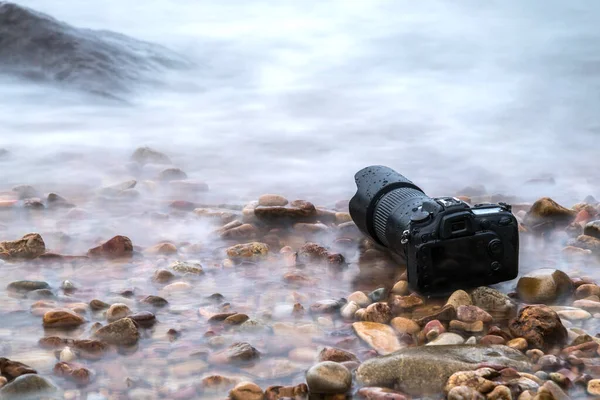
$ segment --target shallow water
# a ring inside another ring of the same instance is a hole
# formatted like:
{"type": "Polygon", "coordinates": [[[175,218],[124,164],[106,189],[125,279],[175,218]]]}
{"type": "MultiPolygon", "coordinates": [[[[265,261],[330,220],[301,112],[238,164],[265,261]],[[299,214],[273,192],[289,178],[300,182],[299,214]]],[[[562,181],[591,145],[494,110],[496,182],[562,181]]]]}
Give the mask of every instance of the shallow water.
{"type": "MultiPolygon", "coordinates": [[[[27,211],[17,206],[0,211],[0,240],[14,240],[29,232],[39,232],[52,252],[77,255],[115,235],[127,235],[140,250],[167,240],[184,249],[189,243],[202,245],[176,256],[148,256],[125,263],[2,264],[3,282],[26,279],[47,281],[58,295],[62,279],[73,280],[81,289],[67,302],[99,300],[130,303],[133,310],[142,310],[136,296],[164,293],[170,308],[155,312],[160,322],[131,355],[109,355],[103,361],[87,364],[98,376],[83,392],[127,393],[126,377],[145,379],[153,389],[172,393],[198,382],[198,374],[238,375],[262,385],[300,383],[319,344],[335,345],[355,335],[338,319],[293,318],[290,310],[297,301],[307,308],[316,300],[342,298],[353,291],[393,284],[400,274],[389,259],[374,278],[359,265],[356,242],[341,250],[350,264],[342,271],[309,264],[301,272],[317,281],[307,285],[282,284],[283,260],[228,269],[220,267],[227,242],[214,238],[217,225],[169,209],[170,200],[188,200],[203,204],[245,204],[263,193],[281,193],[290,199],[303,198],[331,209],[337,200],[350,198],[354,191],[353,174],[368,164],[390,165],[432,195],[456,194],[464,186],[484,184],[489,194],[516,195],[519,203],[550,195],[568,207],[590,194],[599,196],[597,166],[600,74],[597,70],[600,38],[593,16],[597,6],[588,2],[479,2],[331,1],[282,3],[255,1],[123,1],[28,0],[18,2],[76,26],[111,30],[164,45],[190,58],[197,66],[190,71],[162,76],[166,87],[139,90],[123,105],[67,90],[0,77],[0,147],[10,150],[10,156],[0,160],[2,199],[13,198],[12,186],[29,183],[41,193],[58,192],[87,213],[78,218],[67,211],[27,211]],[[233,310],[272,322],[301,322],[316,331],[276,337],[233,331],[223,332],[224,345],[246,340],[265,355],[256,366],[242,369],[195,364],[182,372],[168,368],[188,361],[192,353],[211,349],[205,331],[213,329],[198,310],[218,311],[205,297],[220,292],[233,310]],[[163,167],[149,166],[139,169],[129,163],[131,152],[145,144],[164,152],[193,179],[208,183],[209,193],[192,194],[142,183],[153,178],[163,167]],[[192,291],[181,295],[166,293],[149,279],[157,268],[166,268],[174,259],[199,259],[207,272],[201,279],[191,279],[192,291]],[[97,198],[95,189],[136,178],[141,197],[131,200],[97,198]],[[171,327],[182,331],[182,339],[171,343],[165,332],[171,327]],[[552,176],[556,183],[526,184],[528,179],[552,176]],[[135,299],[124,299],[117,292],[134,287],[135,299]],[[168,214],[168,220],[151,216],[152,212],[168,214]]],[[[42,374],[49,374],[56,361],[52,352],[38,349],[36,342],[43,334],[41,317],[28,313],[33,300],[12,298],[2,286],[0,296],[3,305],[2,354],[31,362],[42,374]]],[[[522,271],[554,265],[576,276],[596,275],[594,260],[567,258],[560,254],[564,236],[549,244],[532,239],[523,245],[522,271]]],[[[331,246],[337,234],[304,238],[331,246]]],[[[350,350],[366,355],[366,345],[351,341],[350,350]]],[[[89,338],[89,324],[70,335],[89,338]]],[[[283,243],[299,247],[299,238],[282,238],[283,243]]],[[[86,314],[90,321],[102,321],[102,315],[86,314]]],[[[59,380],[62,387],[74,389],[72,384],[59,380]]],[[[500,286],[511,291],[515,281],[500,286]]]]}

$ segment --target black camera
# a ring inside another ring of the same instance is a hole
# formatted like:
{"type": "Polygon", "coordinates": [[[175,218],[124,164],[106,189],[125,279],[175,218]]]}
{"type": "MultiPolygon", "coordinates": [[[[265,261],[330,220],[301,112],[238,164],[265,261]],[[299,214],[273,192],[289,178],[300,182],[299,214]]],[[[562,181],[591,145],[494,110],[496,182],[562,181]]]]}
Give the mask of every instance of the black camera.
{"type": "Polygon", "coordinates": [[[355,176],[357,191],[349,205],[351,217],[360,230],[377,243],[406,258],[408,282],[412,288],[425,295],[446,294],[457,289],[493,284],[516,278],[518,273],[519,236],[517,220],[506,203],[470,205],[454,197],[430,198],[412,182],[388,167],[380,166],[370,166],[359,171],[355,176]]]}

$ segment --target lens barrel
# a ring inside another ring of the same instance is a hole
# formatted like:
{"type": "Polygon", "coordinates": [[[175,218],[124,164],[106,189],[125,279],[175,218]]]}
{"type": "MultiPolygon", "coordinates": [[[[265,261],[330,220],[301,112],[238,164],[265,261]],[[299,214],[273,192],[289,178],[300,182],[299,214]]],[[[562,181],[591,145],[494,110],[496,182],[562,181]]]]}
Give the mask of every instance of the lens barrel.
{"type": "Polygon", "coordinates": [[[371,166],[358,171],[355,176],[357,191],[350,201],[349,206],[350,215],[358,228],[376,242],[387,247],[391,244],[399,243],[403,232],[409,228],[409,224],[415,208],[419,206],[426,201],[432,200],[422,190],[409,180],[395,171],[385,166],[371,166]]]}

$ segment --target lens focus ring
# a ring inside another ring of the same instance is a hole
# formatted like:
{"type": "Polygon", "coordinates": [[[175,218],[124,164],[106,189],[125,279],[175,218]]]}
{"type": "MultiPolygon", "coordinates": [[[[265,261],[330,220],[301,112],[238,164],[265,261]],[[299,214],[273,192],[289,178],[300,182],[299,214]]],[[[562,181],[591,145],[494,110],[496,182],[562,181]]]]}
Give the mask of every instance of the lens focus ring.
{"type": "Polygon", "coordinates": [[[406,222],[400,228],[403,230],[409,229],[409,217],[412,213],[413,202],[420,203],[425,196],[423,192],[410,188],[398,188],[387,193],[380,199],[375,208],[373,221],[375,230],[377,237],[385,246],[390,246],[386,237],[386,228],[388,224],[389,216],[402,206],[406,207],[406,209],[399,210],[401,219],[406,222]],[[416,200],[414,202],[409,200],[416,200]]]}

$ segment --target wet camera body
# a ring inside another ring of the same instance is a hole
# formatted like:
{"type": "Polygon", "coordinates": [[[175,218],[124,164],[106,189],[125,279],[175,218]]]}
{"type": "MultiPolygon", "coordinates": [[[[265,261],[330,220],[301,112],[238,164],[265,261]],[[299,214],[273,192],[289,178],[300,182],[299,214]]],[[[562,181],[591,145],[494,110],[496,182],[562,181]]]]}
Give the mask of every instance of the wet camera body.
{"type": "Polygon", "coordinates": [[[518,224],[509,205],[503,203],[495,204],[479,204],[472,206],[454,197],[429,198],[418,187],[401,175],[386,167],[375,166],[363,169],[356,174],[357,192],[350,202],[350,213],[357,226],[379,244],[406,258],[408,282],[412,288],[425,295],[444,295],[455,290],[497,283],[517,278],[518,273],[518,257],[519,247],[518,224]]]}

